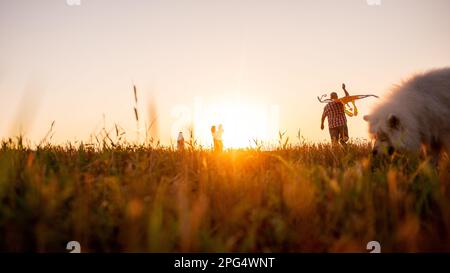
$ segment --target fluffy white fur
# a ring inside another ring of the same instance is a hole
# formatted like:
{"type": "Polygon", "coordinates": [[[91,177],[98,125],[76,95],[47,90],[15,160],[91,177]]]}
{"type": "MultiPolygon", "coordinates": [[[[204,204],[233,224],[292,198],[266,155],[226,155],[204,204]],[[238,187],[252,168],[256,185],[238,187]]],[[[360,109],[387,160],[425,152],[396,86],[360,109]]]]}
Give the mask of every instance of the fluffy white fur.
{"type": "Polygon", "coordinates": [[[374,108],[370,115],[364,117],[365,120],[369,122],[369,133],[375,139],[374,152],[379,153],[396,150],[403,151],[419,151],[422,145],[436,161],[440,152],[445,151],[449,154],[450,148],[450,68],[442,68],[429,71],[421,74],[417,74],[401,84],[394,87],[390,95],[374,108]]]}

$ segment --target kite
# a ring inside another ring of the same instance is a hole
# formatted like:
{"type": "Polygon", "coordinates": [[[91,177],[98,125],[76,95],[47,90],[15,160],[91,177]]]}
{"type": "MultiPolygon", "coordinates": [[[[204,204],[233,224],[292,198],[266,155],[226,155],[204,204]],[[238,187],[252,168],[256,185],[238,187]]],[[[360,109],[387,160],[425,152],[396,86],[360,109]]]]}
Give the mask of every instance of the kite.
{"type": "Polygon", "coordinates": [[[362,99],[369,97],[373,97],[380,98],[377,96],[372,94],[366,95],[349,95],[349,94],[345,88],[345,83],[341,86],[346,94],[344,97],[336,99],[324,99],[327,95],[325,94],[319,97],[317,97],[320,103],[321,102],[322,103],[339,102],[343,104],[345,113],[350,117],[357,116],[358,112],[358,110],[355,103],[355,100],[362,99]],[[352,106],[350,104],[351,102],[352,106]]]}

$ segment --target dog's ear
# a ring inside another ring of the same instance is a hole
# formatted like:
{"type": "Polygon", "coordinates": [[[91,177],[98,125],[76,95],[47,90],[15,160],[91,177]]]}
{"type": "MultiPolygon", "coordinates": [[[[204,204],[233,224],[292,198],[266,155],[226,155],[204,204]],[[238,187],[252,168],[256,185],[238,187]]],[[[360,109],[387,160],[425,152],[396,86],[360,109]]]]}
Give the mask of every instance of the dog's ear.
{"type": "Polygon", "coordinates": [[[388,123],[389,128],[394,129],[399,129],[400,127],[400,120],[397,116],[393,114],[389,114],[387,121],[388,123]]]}
{"type": "Polygon", "coordinates": [[[370,116],[368,115],[364,115],[363,118],[366,122],[369,122],[370,120],[370,116]]]}

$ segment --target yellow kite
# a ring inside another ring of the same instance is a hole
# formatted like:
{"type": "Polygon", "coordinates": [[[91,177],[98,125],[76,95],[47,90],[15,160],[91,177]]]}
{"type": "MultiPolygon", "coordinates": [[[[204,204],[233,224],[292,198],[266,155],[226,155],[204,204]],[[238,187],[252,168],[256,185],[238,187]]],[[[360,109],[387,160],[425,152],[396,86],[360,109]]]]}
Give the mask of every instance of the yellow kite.
{"type": "Polygon", "coordinates": [[[342,87],[346,95],[346,96],[336,99],[322,99],[328,95],[325,94],[320,97],[317,97],[320,102],[323,103],[328,103],[333,101],[342,103],[344,106],[345,113],[350,117],[355,116],[357,116],[358,112],[358,110],[355,103],[355,100],[361,99],[369,97],[374,97],[378,98],[378,96],[372,94],[366,95],[349,95],[349,94],[346,89],[345,84],[342,84],[342,87]],[[350,102],[353,106],[353,109],[350,104],[350,102]]]}

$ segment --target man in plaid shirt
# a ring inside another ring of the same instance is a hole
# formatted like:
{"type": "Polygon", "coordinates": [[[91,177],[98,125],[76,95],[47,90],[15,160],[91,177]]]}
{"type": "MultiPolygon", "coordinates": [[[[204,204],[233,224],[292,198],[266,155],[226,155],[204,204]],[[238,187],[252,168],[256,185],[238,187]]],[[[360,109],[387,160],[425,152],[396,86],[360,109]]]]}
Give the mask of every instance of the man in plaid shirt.
{"type": "MultiPolygon", "coordinates": [[[[321,129],[324,130],[324,124],[325,118],[328,118],[328,124],[330,136],[333,144],[335,144],[339,141],[344,146],[348,138],[348,131],[347,122],[344,109],[344,105],[340,102],[333,101],[328,103],[325,107],[323,113],[321,121],[321,129]]],[[[337,93],[333,92],[330,95],[331,99],[338,99],[337,93]]]]}

